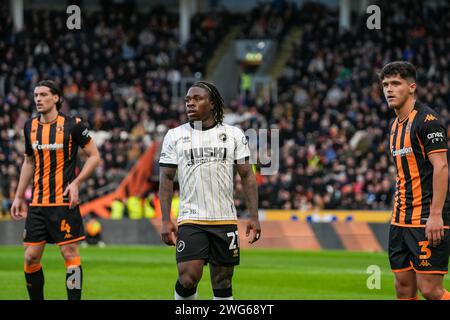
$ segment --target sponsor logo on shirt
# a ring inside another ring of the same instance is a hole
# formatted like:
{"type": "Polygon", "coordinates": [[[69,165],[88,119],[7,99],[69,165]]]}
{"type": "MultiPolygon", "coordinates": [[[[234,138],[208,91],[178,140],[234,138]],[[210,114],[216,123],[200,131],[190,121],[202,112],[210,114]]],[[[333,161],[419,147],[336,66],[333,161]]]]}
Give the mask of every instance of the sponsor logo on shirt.
{"type": "Polygon", "coordinates": [[[410,147],[406,147],[401,149],[395,150],[394,151],[394,146],[392,146],[392,155],[393,157],[400,156],[406,156],[408,154],[413,152],[413,149],[410,147]]]}
{"type": "Polygon", "coordinates": [[[54,150],[61,149],[65,146],[62,144],[55,144],[57,143],[51,144],[40,144],[39,141],[35,141],[32,145],[32,148],[35,150],[54,150]]]}
{"type": "Polygon", "coordinates": [[[437,119],[434,115],[430,114],[427,114],[424,121],[425,122],[437,120],[437,119]]]}
{"type": "Polygon", "coordinates": [[[200,148],[187,149],[183,151],[186,159],[190,160],[192,155],[193,159],[208,158],[223,158],[225,157],[226,149],[225,147],[202,147],[200,148]]]}
{"type": "Polygon", "coordinates": [[[440,142],[444,141],[444,136],[442,132],[434,132],[427,135],[428,140],[431,140],[431,143],[440,142]]]}

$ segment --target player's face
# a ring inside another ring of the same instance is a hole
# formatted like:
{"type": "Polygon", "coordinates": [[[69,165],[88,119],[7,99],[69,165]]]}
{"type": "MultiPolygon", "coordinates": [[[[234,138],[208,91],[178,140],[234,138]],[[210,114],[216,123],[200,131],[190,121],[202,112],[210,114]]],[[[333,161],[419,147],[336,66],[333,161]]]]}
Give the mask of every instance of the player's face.
{"type": "Polygon", "coordinates": [[[45,114],[53,110],[53,108],[56,108],[56,103],[58,102],[59,96],[55,94],[52,93],[48,87],[44,86],[39,86],[35,88],[34,93],[34,101],[36,105],[37,111],[40,113],[45,114]]]}
{"type": "Polygon", "coordinates": [[[187,115],[189,121],[204,121],[208,119],[213,116],[213,105],[209,98],[208,92],[205,89],[197,87],[191,87],[188,91],[185,100],[187,115]]]}
{"type": "Polygon", "coordinates": [[[396,75],[394,76],[389,76],[385,77],[382,81],[383,91],[386,99],[390,108],[399,109],[404,105],[407,100],[414,92],[416,88],[416,84],[400,77],[400,75],[396,75]]]}

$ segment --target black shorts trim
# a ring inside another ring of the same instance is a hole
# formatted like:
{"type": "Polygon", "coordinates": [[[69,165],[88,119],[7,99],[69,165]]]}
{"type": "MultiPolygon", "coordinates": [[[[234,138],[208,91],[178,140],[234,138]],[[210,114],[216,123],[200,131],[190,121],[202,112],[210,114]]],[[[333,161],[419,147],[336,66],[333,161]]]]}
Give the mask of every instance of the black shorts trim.
{"type": "Polygon", "coordinates": [[[159,163],[160,167],[164,167],[177,168],[178,166],[177,164],[161,163],[159,163]]]}

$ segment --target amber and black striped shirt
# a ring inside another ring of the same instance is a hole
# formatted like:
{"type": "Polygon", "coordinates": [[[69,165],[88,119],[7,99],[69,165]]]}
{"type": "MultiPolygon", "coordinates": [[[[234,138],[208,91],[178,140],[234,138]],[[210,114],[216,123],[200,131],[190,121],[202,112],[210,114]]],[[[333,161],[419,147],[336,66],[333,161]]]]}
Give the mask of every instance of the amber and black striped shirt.
{"type": "Polygon", "coordinates": [[[57,119],[50,123],[41,123],[38,116],[27,121],[24,127],[25,145],[25,151],[27,156],[33,156],[35,165],[31,206],[62,206],[69,205],[68,197],[63,197],[64,189],[75,179],[75,171],[78,147],[85,147],[91,140],[87,127],[83,124],[79,118],[72,118],[59,113],[57,119]]]}
{"type": "MultiPolygon", "coordinates": [[[[416,101],[414,108],[406,119],[400,123],[397,117],[390,126],[390,151],[397,169],[396,188],[391,224],[412,227],[425,227],[430,211],[433,188],[433,167],[427,155],[437,152],[448,152],[446,130],[439,120],[437,113],[426,105],[416,101]]],[[[449,198],[447,193],[447,198],[443,210],[443,218],[445,227],[449,225],[449,198]]]]}

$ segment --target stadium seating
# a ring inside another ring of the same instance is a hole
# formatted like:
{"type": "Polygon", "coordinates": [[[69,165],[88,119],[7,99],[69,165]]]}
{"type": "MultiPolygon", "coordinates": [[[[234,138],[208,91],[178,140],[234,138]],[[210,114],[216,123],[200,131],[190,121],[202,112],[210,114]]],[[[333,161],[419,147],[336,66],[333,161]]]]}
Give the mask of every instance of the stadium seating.
{"type": "MultiPolygon", "coordinates": [[[[293,26],[302,28],[302,36],[296,43],[291,57],[278,80],[278,103],[255,96],[243,100],[238,97],[228,105],[228,113],[249,115],[239,125],[244,129],[253,127],[281,129],[280,171],[278,175],[259,177],[260,209],[390,209],[395,171],[386,149],[387,125],[394,115],[385,104],[376,74],[384,63],[393,60],[409,60],[418,66],[419,80],[418,98],[434,107],[443,116],[450,131],[450,72],[449,53],[450,11],[440,7],[424,6],[403,0],[387,6],[388,1],[379,1],[383,14],[383,30],[365,32],[365,20],[361,17],[358,28],[351,32],[339,32],[337,11],[317,3],[306,3],[300,8],[292,7],[290,13],[294,18],[283,24],[276,9],[263,4],[242,20],[243,29],[257,36],[276,38],[293,26]],[[398,33],[398,29],[408,30],[408,36],[398,33]]],[[[226,31],[221,26],[240,20],[226,12],[216,12],[212,15],[198,14],[192,18],[192,39],[185,46],[179,47],[177,41],[177,15],[169,12],[161,6],[153,8],[149,13],[132,12],[131,16],[113,10],[107,13],[94,12],[85,17],[86,29],[68,33],[64,28],[65,14],[48,11],[25,11],[25,32],[17,33],[13,31],[8,4],[1,2],[0,7],[0,69],[5,91],[0,93],[0,173],[1,211],[7,212],[14,196],[23,152],[22,129],[24,122],[35,112],[30,90],[37,81],[49,77],[61,83],[66,101],[62,112],[80,116],[87,122],[100,146],[102,161],[94,176],[86,182],[81,195],[84,202],[106,194],[116,187],[153,141],[160,139],[166,130],[186,121],[182,101],[173,102],[171,81],[182,76],[204,73],[206,63],[226,31]]],[[[237,180],[236,205],[241,212],[244,207],[242,188],[237,180]]]]}

